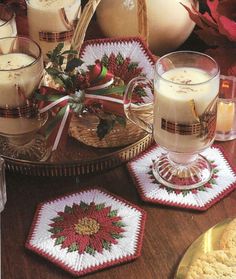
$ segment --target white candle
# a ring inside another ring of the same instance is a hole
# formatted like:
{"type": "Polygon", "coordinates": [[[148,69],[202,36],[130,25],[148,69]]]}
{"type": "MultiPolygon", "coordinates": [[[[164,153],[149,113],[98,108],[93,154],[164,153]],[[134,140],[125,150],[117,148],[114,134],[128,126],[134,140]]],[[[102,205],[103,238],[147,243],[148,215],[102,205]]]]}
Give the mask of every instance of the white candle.
{"type": "MultiPolygon", "coordinates": [[[[21,106],[25,104],[26,100],[25,98],[30,98],[34,90],[38,85],[42,76],[43,67],[42,63],[36,61],[34,57],[28,55],[23,53],[11,53],[9,54],[0,55],[0,107],[4,108],[7,106],[10,108],[15,108],[21,106]],[[19,90],[23,95],[25,96],[19,95],[19,90]]],[[[29,132],[35,129],[35,120],[31,119],[21,118],[10,118],[0,117],[0,132],[6,134],[19,134],[29,132]]]]}
{"type": "MultiPolygon", "coordinates": [[[[40,0],[28,0],[27,3],[29,30],[30,37],[36,41],[41,46],[44,56],[44,60],[47,60],[46,53],[55,48],[59,41],[54,42],[50,42],[46,41],[40,37],[40,32],[49,32],[53,33],[55,32],[59,33],[73,29],[73,23],[77,18],[79,13],[80,5],[80,0],[40,0]]],[[[64,49],[69,49],[70,47],[71,39],[64,39],[64,49]]]]}
{"type": "Polygon", "coordinates": [[[183,134],[168,131],[162,128],[163,122],[171,123],[172,127],[176,128],[176,124],[187,125],[187,129],[191,128],[195,124],[199,123],[199,119],[210,104],[217,97],[219,86],[216,79],[207,82],[210,77],[207,72],[194,68],[183,67],[181,68],[174,68],[168,71],[163,74],[163,79],[158,79],[155,83],[154,124],[154,139],[162,146],[172,151],[187,153],[195,152],[205,148],[209,144],[214,140],[214,134],[204,139],[197,133],[192,132],[183,134]]]}

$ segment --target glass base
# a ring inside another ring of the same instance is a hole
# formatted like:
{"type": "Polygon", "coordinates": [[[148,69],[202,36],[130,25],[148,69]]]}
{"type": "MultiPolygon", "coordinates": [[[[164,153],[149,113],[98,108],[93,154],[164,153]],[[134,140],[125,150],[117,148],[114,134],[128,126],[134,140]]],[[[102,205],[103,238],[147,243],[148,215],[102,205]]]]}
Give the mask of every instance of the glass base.
{"type": "Polygon", "coordinates": [[[186,190],[198,188],[206,183],[211,179],[212,173],[212,168],[208,160],[204,156],[200,155],[187,155],[172,153],[166,153],[168,154],[163,154],[153,163],[152,170],[154,177],[163,185],[175,189],[182,190],[186,190]]]}
{"type": "Polygon", "coordinates": [[[220,141],[227,141],[236,139],[236,130],[234,131],[224,132],[220,132],[216,131],[216,133],[215,140],[220,141]]]}
{"type": "Polygon", "coordinates": [[[23,144],[19,144],[19,141],[16,142],[6,137],[1,136],[0,139],[0,154],[3,156],[16,159],[30,161],[45,161],[49,158],[51,151],[50,153],[50,148],[48,148],[46,140],[42,135],[38,134],[36,134],[33,139],[32,139],[28,142],[23,144]]]}

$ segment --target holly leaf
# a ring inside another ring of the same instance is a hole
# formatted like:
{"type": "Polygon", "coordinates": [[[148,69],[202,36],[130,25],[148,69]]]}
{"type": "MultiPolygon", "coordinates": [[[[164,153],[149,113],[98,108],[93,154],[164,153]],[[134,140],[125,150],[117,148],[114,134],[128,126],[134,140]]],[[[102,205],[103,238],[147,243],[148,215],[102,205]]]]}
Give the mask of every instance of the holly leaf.
{"type": "Polygon", "coordinates": [[[47,68],[45,69],[48,74],[52,76],[56,76],[62,73],[61,72],[59,69],[52,67],[49,68],[47,68]]]}
{"type": "Polygon", "coordinates": [[[115,120],[123,127],[127,126],[126,125],[126,119],[124,117],[120,116],[116,116],[116,119],[115,120]]]}
{"type": "Polygon", "coordinates": [[[100,121],[97,127],[97,135],[100,140],[104,138],[113,128],[115,124],[115,120],[113,119],[100,119],[100,121]]]}
{"type": "Polygon", "coordinates": [[[74,50],[70,49],[72,50],[67,50],[61,53],[61,55],[66,55],[70,54],[73,55],[77,55],[78,53],[78,51],[76,50],[74,50]]]}
{"type": "Polygon", "coordinates": [[[83,63],[83,61],[81,59],[77,58],[71,58],[73,59],[69,60],[66,66],[65,72],[66,70],[66,72],[70,72],[72,71],[76,68],[82,65],[83,63]]]}

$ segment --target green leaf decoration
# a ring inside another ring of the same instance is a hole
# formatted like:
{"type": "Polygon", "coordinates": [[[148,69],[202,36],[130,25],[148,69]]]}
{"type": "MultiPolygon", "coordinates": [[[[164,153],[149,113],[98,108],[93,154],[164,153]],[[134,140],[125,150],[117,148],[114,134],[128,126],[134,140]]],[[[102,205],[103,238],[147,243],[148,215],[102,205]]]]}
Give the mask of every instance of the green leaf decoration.
{"type": "Polygon", "coordinates": [[[58,43],[58,45],[54,48],[53,53],[54,55],[58,55],[60,53],[64,46],[64,43],[58,43]]]}
{"type": "Polygon", "coordinates": [[[69,206],[66,205],[64,209],[64,212],[67,213],[72,213],[73,212],[73,208],[69,206]]]}
{"type": "Polygon", "coordinates": [[[100,119],[100,121],[97,127],[97,135],[100,140],[104,138],[113,128],[115,124],[115,120],[113,119],[100,119]]]}
{"type": "Polygon", "coordinates": [[[85,252],[87,252],[89,254],[94,256],[95,254],[95,249],[89,246],[87,246],[85,250],[85,252]]]}
{"type": "Polygon", "coordinates": [[[136,69],[138,67],[138,63],[136,62],[131,62],[128,66],[128,71],[130,71],[136,69]]]}
{"type": "Polygon", "coordinates": [[[63,243],[65,241],[66,237],[62,236],[58,237],[55,241],[55,244],[53,245],[59,245],[63,243]]]}
{"type": "Polygon", "coordinates": [[[96,206],[96,210],[98,210],[98,211],[103,209],[104,207],[105,209],[105,203],[100,203],[102,204],[97,204],[96,206]]]}
{"type": "Polygon", "coordinates": [[[109,62],[109,58],[107,54],[104,54],[101,60],[101,63],[106,67],[108,67],[109,62]]]}
{"type": "Polygon", "coordinates": [[[118,210],[113,210],[109,212],[108,217],[116,217],[118,212],[118,210]]]}
{"type": "Polygon", "coordinates": [[[63,229],[62,228],[54,227],[48,230],[48,231],[52,233],[52,234],[56,234],[62,231],[63,229]]]}
{"type": "Polygon", "coordinates": [[[216,180],[214,179],[212,179],[208,182],[212,184],[217,184],[216,180]]]}
{"type": "Polygon", "coordinates": [[[206,192],[206,190],[204,186],[203,186],[196,188],[200,191],[206,192]]]}
{"type": "Polygon", "coordinates": [[[70,72],[72,71],[79,66],[80,66],[84,63],[83,62],[81,59],[77,58],[71,58],[73,59],[69,60],[66,66],[65,72],[66,70],[66,72],[70,72]]]}
{"type": "Polygon", "coordinates": [[[52,77],[56,84],[57,82],[60,86],[65,87],[65,83],[64,82],[61,78],[61,77],[54,75],[52,77]]]}
{"type": "Polygon", "coordinates": [[[86,203],[82,201],[80,203],[80,207],[85,210],[87,210],[89,207],[90,206],[86,203]]]}
{"type": "Polygon", "coordinates": [[[147,96],[145,89],[142,87],[137,87],[135,91],[135,94],[136,92],[139,96],[143,97],[147,96]]]}
{"type": "Polygon", "coordinates": [[[78,51],[77,50],[73,50],[71,49],[69,50],[64,51],[60,54],[63,55],[68,55],[66,54],[77,55],[78,53],[78,51]]]}
{"type": "Polygon", "coordinates": [[[73,252],[78,250],[78,247],[76,243],[72,243],[68,249],[68,252],[73,252]]]}
{"type": "Polygon", "coordinates": [[[181,192],[184,198],[186,196],[191,192],[189,190],[183,190],[185,191],[181,191],[181,192]]]}
{"type": "MultiPolygon", "coordinates": [[[[165,189],[167,192],[169,194],[174,192],[174,190],[170,188],[166,187],[165,188],[165,189]]],[[[154,181],[153,183],[155,183],[154,181]]],[[[155,180],[156,182],[156,179],[155,180]]]]}
{"type": "Polygon", "coordinates": [[[107,250],[110,250],[111,248],[111,243],[107,241],[103,240],[102,243],[102,247],[107,250]]]}
{"type": "Polygon", "coordinates": [[[55,222],[59,222],[64,220],[63,216],[58,216],[52,219],[51,220],[55,222]]]}
{"type": "Polygon", "coordinates": [[[122,53],[118,53],[117,57],[116,58],[116,62],[118,65],[122,65],[124,63],[124,59],[122,55],[120,54],[122,53]]]}
{"type": "Polygon", "coordinates": [[[215,174],[219,172],[219,170],[217,169],[213,169],[213,173],[215,174]]]}
{"type": "Polygon", "coordinates": [[[49,67],[51,68],[47,68],[45,69],[48,74],[52,76],[55,76],[61,74],[61,71],[56,68],[55,68],[49,67]]]}
{"type": "Polygon", "coordinates": [[[122,127],[126,127],[126,118],[121,116],[116,116],[116,120],[122,127]]]}
{"type": "Polygon", "coordinates": [[[124,223],[120,221],[116,222],[113,222],[113,225],[119,227],[125,227],[126,226],[125,223],[124,223]]]}
{"type": "Polygon", "coordinates": [[[115,233],[111,233],[112,238],[117,239],[123,238],[123,235],[115,233]]]}

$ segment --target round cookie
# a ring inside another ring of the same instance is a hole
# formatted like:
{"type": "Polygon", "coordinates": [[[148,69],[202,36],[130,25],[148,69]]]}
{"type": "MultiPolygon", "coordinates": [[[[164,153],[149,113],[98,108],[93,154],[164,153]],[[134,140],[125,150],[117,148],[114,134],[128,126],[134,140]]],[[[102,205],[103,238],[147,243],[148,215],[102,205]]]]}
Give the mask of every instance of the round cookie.
{"type": "Polygon", "coordinates": [[[186,279],[236,279],[236,249],[231,249],[229,250],[215,250],[204,254],[195,260],[190,267],[186,277],[186,279]]]}
{"type": "Polygon", "coordinates": [[[222,236],[220,240],[220,247],[221,249],[225,249],[236,248],[236,218],[235,218],[228,224],[223,232],[222,236]]]}

